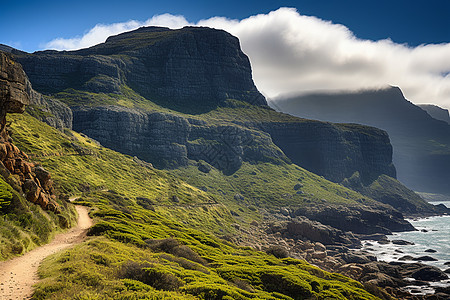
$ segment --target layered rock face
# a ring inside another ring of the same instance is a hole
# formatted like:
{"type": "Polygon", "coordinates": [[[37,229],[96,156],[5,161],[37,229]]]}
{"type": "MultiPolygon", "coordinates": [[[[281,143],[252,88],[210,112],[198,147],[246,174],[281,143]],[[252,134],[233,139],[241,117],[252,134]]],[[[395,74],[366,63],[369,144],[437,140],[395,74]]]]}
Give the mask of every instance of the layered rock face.
{"type": "Polygon", "coordinates": [[[173,114],[157,112],[146,112],[134,109],[115,106],[93,108],[83,107],[73,108],[74,120],[74,130],[82,132],[97,140],[105,146],[130,155],[135,155],[142,159],[151,162],[158,167],[173,167],[187,165],[189,159],[196,160],[202,160],[227,173],[231,173],[239,169],[243,161],[274,161],[278,160],[287,161],[287,157],[271,141],[269,134],[232,125],[211,125],[202,120],[190,119],[173,114]]]}
{"type": "Polygon", "coordinates": [[[351,176],[356,171],[360,173],[364,182],[371,182],[381,174],[385,174],[392,177],[396,176],[395,168],[392,163],[392,148],[387,133],[381,130],[364,126],[324,123],[325,122],[303,121],[305,122],[277,123],[265,123],[260,126],[270,134],[275,144],[295,163],[316,174],[321,175],[332,181],[339,182],[351,176]]]}
{"type": "Polygon", "coordinates": [[[155,27],[145,27],[134,31],[111,37],[103,44],[77,51],[63,52],[47,51],[35,53],[31,55],[18,54],[17,59],[21,62],[35,89],[40,92],[58,92],[70,87],[95,92],[118,92],[119,86],[125,82],[132,88],[143,96],[161,105],[183,111],[194,111],[214,108],[228,99],[238,99],[256,105],[265,105],[266,101],[253,84],[249,60],[240,48],[238,39],[224,31],[207,28],[187,27],[177,30],[155,27]]]}
{"type": "Polygon", "coordinates": [[[70,104],[73,114],[73,128],[88,135],[108,147],[127,154],[135,155],[160,167],[187,165],[189,160],[202,160],[230,174],[238,169],[243,161],[292,161],[329,179],[340,181],[357,171],[365,178],[371,178],[381,174],[396,175],[391,160],[392,151],[385,133],[371,128],[343,126],[303,120],[287,123],[277,120],[261,123],[256,116],[250,115],[247,122],[214,122],[179,114],[181,112],[194,114],[229,105],[231,99],[267,108],[266,101],[256,88],[252,79],[249,60],[240,48],[238,39],[223,31],[208,28],[188,27],[177,30],[155,27],[147,27],[108,38],[105,43],[86,49],[75,51],[47,51],[30,54],[12,51],[23,65],[35,89],[44,93],[72,93],[74,89],[96,94],[103,93],[121,94],[124,84],[150,101],[176,111],[165,113],[143,109],[106,105],[99,100],[91,105],[77,105],[73,99],[70,104]]]}
{"type": "Polygon", "coordinates": [[[1,126],[0,139],[0,173],[6,181],[21,192],[25,193],[26,199],[34,203],[38,204],[45,209],[51,210],[55,212],[59,212],[59,207],[55,200],[56,200],[53,189],[53,184],[50,174],[41,167],[35,165],[28,161],[28,156],[13,144],[5,126],[7,113],[23,113],[26,106],[30,103],[29,96],[26,89],[27,83],[26,75],[19,64],[14,62],[7,54],[0,52],[0,122],[1,126]]]}

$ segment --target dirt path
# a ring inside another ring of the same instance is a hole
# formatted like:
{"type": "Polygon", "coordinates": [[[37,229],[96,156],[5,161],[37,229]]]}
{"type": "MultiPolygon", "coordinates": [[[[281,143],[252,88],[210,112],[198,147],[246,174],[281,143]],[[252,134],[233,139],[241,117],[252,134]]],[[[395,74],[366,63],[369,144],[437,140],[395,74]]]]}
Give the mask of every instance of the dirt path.
{"type": "Polygon", "coordinates": [[[30,299],[33,291],[32,286],[38,282],[38,278],[37,271],[39,266],[43,259],[50,255],[83,241],[86,235],[87,229],[93,225],[92,219],[88,215],[88,208],[83,206],[75,206],[78,213],[78,225],[67,232],[56,235],[54,239],[50,243],[35,249],[19,257],[0,263],[0,300],[19,299],[30,299]]]}

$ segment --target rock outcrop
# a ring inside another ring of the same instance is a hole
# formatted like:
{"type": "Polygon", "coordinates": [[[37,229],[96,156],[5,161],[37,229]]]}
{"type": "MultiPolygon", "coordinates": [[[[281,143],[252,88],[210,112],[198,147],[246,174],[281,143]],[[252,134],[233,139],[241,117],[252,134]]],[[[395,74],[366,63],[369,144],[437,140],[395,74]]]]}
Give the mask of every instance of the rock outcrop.
{"type": "Polygon", "coordinates": [[[27,112],[36,118],[42,121],[55,128],[60,129],[66,128],[71,129],[72,127],[73,116],[72,111],[67,105],[60,101],[54,98],[47,96],[45,96],[37,92],[32,88],[31,84],[27,77],[26,82],[26,90],[30,100],[30,104],[27,108],[27,112]]]}
{"type": "Polygon", "coordinates": [[[55,212],[59,212],[59,206],[56,202],[56,197],[53,190],[53,184],[50,174],[42,168],[28,161],[28,156],[13,144],[6,127],[6,113],[23,113],[25,109],[26,105],[30,104],[29,96],[26,89],[27,85],[27,81],[26,76],[20,65],[12,60],[10,56],[0,51],[0,124],[1,128],[0,137],[0,173],[4,179],[20,192],[24,193],[27,200],[37,204],[44,208],[55,212]]]}

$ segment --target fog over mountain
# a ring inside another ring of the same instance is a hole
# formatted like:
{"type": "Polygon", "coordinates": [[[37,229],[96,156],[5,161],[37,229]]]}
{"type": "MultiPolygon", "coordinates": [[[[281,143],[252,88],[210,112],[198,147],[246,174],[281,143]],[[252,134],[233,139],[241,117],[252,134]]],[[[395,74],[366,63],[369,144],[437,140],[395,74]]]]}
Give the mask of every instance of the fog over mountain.
{"type": "Polygon", "coordinates": [[[427,112],[405,99],[400,89],[396,87],[391,87],[386,89],[361,91],[357,92],[313,93],[278,100],[271,105],[278,110],[300,117],[325,121],[343,123],[358,123],[377,127],[387,131],[393,146],[393,160],[397,170],[397,178],[409,187],[418,191],[427,192],[437,192],[449,194],[448,178],[450,178],[450,126],[446,122],[432,118],[427,112]]]}
{"type": "Polygon", "coordinates": [[[203,26],[226,30],[240,39],[243,50],[250,58],[255,82],[259,90],[270,98],[284,94],[295,93],[316,90],[333,90],[337,89],[356,90],[363,88],[379,88],[388,85],[400,86],[408,99],[416,103],[434,103],[450,109],[450,43],[422,45],[413,48],[403,44],[397,44],[388,39],[375,41],[360,39],[352,33],[350,28],[311,16],[306,16],[292,8],[281,8],[266,14],[254,15],[242,20],[236,20],[223,17],[214,17],[194,23],[189,22],[183,16],[167,14],[154,16],[143,22],[134,20],[122,23],[106,24],[98,24],[83,35],[71,38],[57,38],[43,45],[44,49],[70,50],[88,47],[105,41],[108,36],[144,26],[154,25],[172,28],[179,28],[190,25],[203,26]]]}

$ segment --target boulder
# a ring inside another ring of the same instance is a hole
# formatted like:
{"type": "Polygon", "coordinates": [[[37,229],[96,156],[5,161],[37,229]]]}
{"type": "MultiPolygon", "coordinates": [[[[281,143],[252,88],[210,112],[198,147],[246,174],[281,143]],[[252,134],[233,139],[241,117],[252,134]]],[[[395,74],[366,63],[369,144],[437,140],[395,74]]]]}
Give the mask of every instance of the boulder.
{"type": "Polygon", "coordinates": [[[51,180],[51,176],[49,172],[47,171],[42,167],[38,166],[39,167],[35,167],[34,171],[38,180],[44,190],[49,191],[49,188],[50,190],[52,184],[51,180]]]}
{"type": "Polygon", "coordinates": [[[317,252],[312,253],[312,255],[311,255],[313,259],[324,259],[328,256],[327,255],[326,251],[321,251],[317,252]]]}
{"type": "Polygon", "coordinates": [[[423,252],[432,253],[436,253],[437,251],[433,249],[428,249],[423,252]]]}
{"type": "Polygon", "coordinates": [[[31,202],[34,203],[36,203],[38,199],[40,194],[41,194],[41,190],[37,183],[34,181],[29,179],[27,180],[26,180],[22,187],[23,190],[26,196],[26,199],[31,202]]]}
{"type": "Polygon", "coordinates": [[[368,263],[374,261],[378,260],[377,259],[375,256],[364,253],[360,253],[355,252],[351,253],[344,253],[339,256],[347,263],[354,263],[363,264],[368,263]]]}
{"type": "Polygon", "coordinates": [[[438,261],[438,260],[430,256],[419,256],[421,257],[413,258],[414,261],[438,261]]]}
{"type": "Polygon", "coordinates": [[[446,274],[438,268],[433,266],[424,266],[411,274],[411,277],[417,280],[428,281],[439,281],[443,280],[448,279],[448,275],[446,274]]]}
{"type": "Polygon", "coordinates": [[[319,251],[326,251],[326,247],[321,243],[320,242],[316,242],[314,245],[314,250],[319,251]]]}
{"type": "Polygon", "coordinates": [[[404,240],[392,240],[391,242],[396,245],[415,245],[415,243],[404,240]]]}

